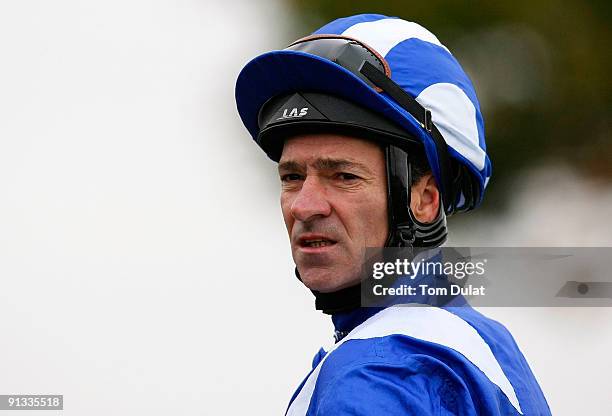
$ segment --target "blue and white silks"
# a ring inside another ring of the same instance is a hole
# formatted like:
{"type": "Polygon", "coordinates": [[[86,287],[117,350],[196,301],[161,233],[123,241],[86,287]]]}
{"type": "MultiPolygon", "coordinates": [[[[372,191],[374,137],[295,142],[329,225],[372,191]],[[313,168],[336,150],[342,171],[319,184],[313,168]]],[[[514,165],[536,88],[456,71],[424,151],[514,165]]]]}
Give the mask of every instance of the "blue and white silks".
{"type": "Polygon", "coordinates": [[[500,323],[487,318],[466,304],[462,306],[436,307],[418,305],[381,308],[362,308],[331,316],[336,330],[351,332],[328,351],[321,349],[313,359],[313,368],[294,394],[287,411],[287,416],[403,415],[551,415],[543,394],[523,355],[510,334],[500,323]]]}

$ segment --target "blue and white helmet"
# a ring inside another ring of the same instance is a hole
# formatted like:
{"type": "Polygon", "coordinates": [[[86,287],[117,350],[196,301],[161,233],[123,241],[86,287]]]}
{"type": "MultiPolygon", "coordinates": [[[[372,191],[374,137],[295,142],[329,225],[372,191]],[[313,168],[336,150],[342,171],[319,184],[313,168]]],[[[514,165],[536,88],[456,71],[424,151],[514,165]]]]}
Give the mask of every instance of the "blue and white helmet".
{"type": "MultiPolygon", "coordinates": [[[[276,106],[266,115],[262,109],[277,97],[290,95],[296,92],[308,92],[328,94],[359,105],[399,127],[411,137],[422,144],[434,176],[442,188],[446,213],[471,209],[480,204],[491,173],[491,163],[486,152],[484,125],[479,103],[472,82],[448,49],[430,32],[419,24],[393,17],[375,14],[362,14],[335,20],[283,50],[268,52],[253,59],[244,67],[238,77],[235,91],[238,111],[243,122],[252,136],[271,158],[277,159],[278,155],[268,149],[262,137],[270,121],[283,117],[271,117],[283,108],[276,106]],[[445,160],[451,161],[454,168],[444,167],[445,160]]],[[[317,112],[312,120],[334,118],[317,112]]]]}

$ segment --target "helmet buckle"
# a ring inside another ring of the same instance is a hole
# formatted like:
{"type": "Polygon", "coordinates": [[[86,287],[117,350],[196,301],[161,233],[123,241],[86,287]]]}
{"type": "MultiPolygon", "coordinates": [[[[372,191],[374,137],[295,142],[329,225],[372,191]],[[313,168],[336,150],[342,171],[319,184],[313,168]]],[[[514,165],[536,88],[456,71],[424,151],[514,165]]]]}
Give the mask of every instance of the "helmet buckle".
{"type": "Polygon", "coordinates": [[[424,121],[424,123],[423,127],[430,133],[432,132],[433,127],[431,111],[429,109],[425,108],[424,121]]]}

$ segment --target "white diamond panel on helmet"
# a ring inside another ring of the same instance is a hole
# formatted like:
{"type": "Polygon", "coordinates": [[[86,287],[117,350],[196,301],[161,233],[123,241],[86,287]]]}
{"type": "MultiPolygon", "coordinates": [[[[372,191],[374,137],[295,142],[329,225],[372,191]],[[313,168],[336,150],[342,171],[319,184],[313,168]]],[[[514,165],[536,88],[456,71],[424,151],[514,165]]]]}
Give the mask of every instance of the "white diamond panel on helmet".
{"type": "Polygon", "coordinates": [[[343,35],[350,36],[365,42],[383,56],[387,55],[389,51],[402,41],[413,38],[434,44],[448,50],[438,39],[435,35],[417,23],[411,22],[396,18],[389,18],[375,21],[358,23],[350,27],[342,33],[343,35]]]}
{"type": "Polygon", "coordinates": [[[476,121],[476,111],[472,103],[463,91],[454,84],[444,83],[436,83],[423,90],[416,98],[419,103],[432,112],[432,120],[439,130],[448,145],[462,155],[480,171],[485,168],[486,152],[479,146],[478,135],[478,129],[476,121]]]}

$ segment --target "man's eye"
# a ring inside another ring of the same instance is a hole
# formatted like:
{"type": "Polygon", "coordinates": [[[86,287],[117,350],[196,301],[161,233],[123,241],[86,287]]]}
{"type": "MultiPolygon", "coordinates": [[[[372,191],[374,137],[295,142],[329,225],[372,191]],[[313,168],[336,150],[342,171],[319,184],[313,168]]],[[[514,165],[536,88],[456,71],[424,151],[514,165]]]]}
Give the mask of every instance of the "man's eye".
{"type": "Polygon", "coordinates": [[[301,175],[293,173],[291,174],[289,174],[281,175],[281,181],[284,182],[292,182],[301,180],[301,175]]]}
{"type": "Polygon", "coordinates": [[[353,181],[361,178],[358,177],[358,176],[351,173],[343,172],[342,172],[338,174],[339,179],[346,181],[353,181]]]}

